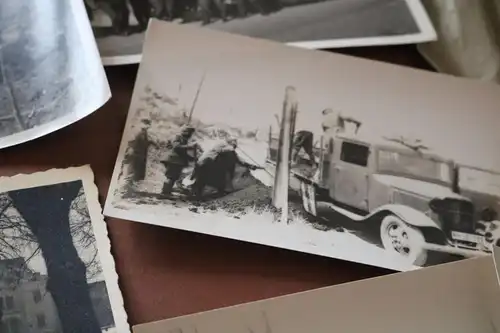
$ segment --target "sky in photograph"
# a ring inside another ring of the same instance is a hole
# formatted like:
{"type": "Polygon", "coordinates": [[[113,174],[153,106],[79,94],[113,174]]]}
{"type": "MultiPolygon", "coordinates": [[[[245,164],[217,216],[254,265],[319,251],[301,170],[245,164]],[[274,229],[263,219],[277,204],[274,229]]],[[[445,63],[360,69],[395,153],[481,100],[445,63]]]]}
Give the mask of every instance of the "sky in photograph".
{"type": "MultiPolygon", "coordinates": [[[[21,254],[28,262],[28,266],[30,269],[43,275],[47,275],[47,270],[44,258],[40,250],[35,254],[38,244],[34,243],[24,247],[21,254]]],[[[85,249],[80,246],[76,245],[77,250],[81,259],[85,262],[90,261],[93,257],[95,249],[93,248],[85,249]]],[[[15,208],[9,208],[6,213],[12,215],[17,215],[18,213],[15,208]]],[[[96,281],[103,280],[103,276],[101,272],[93,278],[92,281],[96,281]]]]}
{"type": "Polygon", "coordinates": [[[190,27],[184,27],[162,22],[153,22],[146,45],[131,110],[140,106],[139,97],[147,84],[156,92],[177,95],[181,84],[180,102],[190,107],[203,72],[207,75],[193,116],[208,122],[219,122],[248,129],[259,128],[265,129],[276,123],[274,115],[281,112],[285,89],[289,85],[296,87],[299,109],[296,129],[308,129],[320,135],[321,110],[330,107],[357,118],[363,122],[362,132],[369,136],[394,135],[400,134],[420,138],[437,152],[465,163],[500,170],[500,156],[496,153],[500,143],[500,133],[496,130],[500,120],[500,87],[493,85],[374,62],[285,46],[270,42],[190,27]]]}

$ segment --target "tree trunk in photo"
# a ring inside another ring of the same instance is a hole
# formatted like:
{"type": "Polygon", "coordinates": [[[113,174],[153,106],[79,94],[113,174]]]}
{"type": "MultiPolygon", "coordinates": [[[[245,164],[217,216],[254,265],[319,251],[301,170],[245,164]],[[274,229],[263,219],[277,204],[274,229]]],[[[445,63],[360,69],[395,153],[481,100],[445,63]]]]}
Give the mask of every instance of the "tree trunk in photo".
{"type": "Polygon", "coordinates": [[[282,211],[282,221],[288,221],[288,193],[290,170],[291,143],[294,129],[294,114],[297,109],[296,91],[294,87],[287,87],[285,93],[285,99],[283,105],[279,138],[275,177],[274,182],[272,202],[274,206],[282,211]]]}
{"type": "Polygon", "coordinates": [[[19,130],[24,130],[27,128],[21,114],[21,111],[17,102],[12,84],[7,76],[5,72],[6,68],[5,68],[3,52],[0,47],[0,83],[4,81],[6,92],[9,97],[11,106],[12,117],[15,121],[17,126],[18,126],[19,130]]]}
{"type": "Polygon", "coordinates": [[[57,309],[63,332],[80,333],[100,333],[101,330],[91,302],[86,276],[86,268],[79,256],[71,235],[69,219],[70,205],[77,195],[82,186],[81,180],[60,184],[19,190],[10,192],[9,194],[15,207],[21,215],[36,238],[41,249],[46,264],[48,277],[47,288],[53,299],[57,309]]]}

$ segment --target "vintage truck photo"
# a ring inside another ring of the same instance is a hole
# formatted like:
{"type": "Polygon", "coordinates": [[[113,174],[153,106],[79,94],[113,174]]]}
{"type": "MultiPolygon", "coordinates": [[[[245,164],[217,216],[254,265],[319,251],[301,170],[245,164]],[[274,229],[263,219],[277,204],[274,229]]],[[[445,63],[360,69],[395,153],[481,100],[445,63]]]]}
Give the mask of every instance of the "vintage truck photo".
{"type": "MultiPolygon", "coordinates": [[[[307,166],[309,162],[305,156],[301,158],[300,166],[291,166],[289,187],[300,193],[304,210],[314,216],[318,216],[317,203],[327,203],[331,209],[348,217],[356,224],[365,224],[367,229],[377,228],[378,233],[376,243],[388,251],[398,253],[415,266],[425,266],[430,253],[446,253],[463,257],[479,256],[490,253],[492,245],[500,242],[500,224],[497,220],[500,198],[500,173],[462,165],[428,152],[427,148],[416,144],[412,145],[400,139],[382,138],[377,140],[365,138],[359,135],[333,134],[329,136],[323,135],[314,149],[317,167],[307,166]]],[[[275,165],[278,153],[279,140],[269,134],[268,164],[275,165]]]]}

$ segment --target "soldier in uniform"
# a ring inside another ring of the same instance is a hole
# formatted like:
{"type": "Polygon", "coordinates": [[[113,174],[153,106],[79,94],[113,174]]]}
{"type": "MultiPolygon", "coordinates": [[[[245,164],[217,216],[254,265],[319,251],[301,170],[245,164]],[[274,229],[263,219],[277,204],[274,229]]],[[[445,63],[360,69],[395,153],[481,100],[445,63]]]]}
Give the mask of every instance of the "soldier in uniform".
{"type": "Polygon", "coordinates": [[[130,170],[132,175],[132,179],[134,182],[145,180],[147,159],[149,148],[152,144],[157,147],[159,146],[151,140],[148,135],[148,129],[151,123],[150,120],[142,120],[141,123],[142,126],[138,134],[135,138],[130,145],[131,152],[130,157],[130,170]]]}
{"type": "Polygon", "coordinates": [[[212,149],[208,150],[201,155],[196,164],[195,168],[191,177],[194,181],[192,189],[195,197],[200,200],[206,186],[210,186],[216,188],[219,194],[225,194],[229,184],[229,192],[234,190],[233,183],[237,165],[242,166],[251,170],[257,170],[259,167],[245,162],[240,159],[236,151],[237,143],[237,139],[229,139],[226,141],[214,146],[212,149]]]}
{"type": "Polygon", "coordinates": [[[114,34],[123,35],[128,35],[129,31],[129,20],[130,12],[126,0],[101,0],[100,4],[102,8],[110,17],[112,21],[112,26],[114,34]]]}
{"type": "Polygon", "coordinates": [[[335,111],[331,108],[327,108],[322,111],[322,115],[323,119],[322,124],[322,128],[325,134],[334,134],[341,133],[345,132],[346,128],[346,123],[350,123],[355,125],[355,133],[356,135],[361,125],[361,122],[351,117],[343,116],[339,111],[335,111]]]}
{"type": "Polygon", "coordinates": [[[149,0],[129,0],[135,17],[139,25],[140,31],[142,31],[146,30],[148,22],[151,16],[151,6],[149,0]]]}
{"type": "Polygon", "coordinates": [[[200,8],[201,12],[202,20],[202,24],[205,25],[210,23],[213,16],[212,9],[214,4],[216,6],[219,12],[220,16],[224,21],[227,20],[226,7],[227,6],[225,2],[225,0],[198,0],[198,7],[200,8]]]}
{"type": "Polygon", "coordinates": [[[182,129],[181,133],[168,143],[169,154],[166,160],[162,162],[165,165],[166,171],[165,173],[167,180],[164,184],[162,191],[162,195],[169,197],[175,184],[180,180],[183,171],[190,163],[195,161],[195,157],[189,154],[189,150],[196,150],[199,146],[196,144],[189,143],[189,141],[196,130],[192,127],[186,127],[182,129]]]}
{"type": "Polygon", "coordinates": [[[295,133],[293,142],[292,147],[292,155],[291,160],[293,165],[297,164],[298,160],[298,155],[301,149],[302,149],[306,152],[313,167],[317,165],[313,150],[314,141],[314,137],[313,133],[309,131],[302,130],[295,133]]]}
{"type": "Polygon", "coordinates": [[[175,6],[177,1],[173,0],[154,0],[155,14],[156,18],[164,20],[171,21],[175,18],[174,11],[175,6]]]}

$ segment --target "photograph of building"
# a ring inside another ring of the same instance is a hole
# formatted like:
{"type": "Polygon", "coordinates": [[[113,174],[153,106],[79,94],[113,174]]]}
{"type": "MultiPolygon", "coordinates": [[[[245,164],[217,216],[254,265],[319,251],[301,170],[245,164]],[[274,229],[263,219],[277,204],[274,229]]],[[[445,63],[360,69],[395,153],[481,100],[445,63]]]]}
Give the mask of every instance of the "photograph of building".
{"type": "MultiPolygon", "coordinates": [[[[111,299],[109,290],[117,288],[116,283],[105,279],[104,271],[109,271],[109,253],[106,254],[106,246],[101,245],[104,233],[97,237],[93,230],[99,230],[99,223],[90,218],[95,216],[95,204],[92,197],[87,197],[83,184],[88,181],[87,177],[65,177],[68,181],[57,182],[57,171],[45,174],[45,179],[56,179],[56,183],[48,184],[43,182],[44,173],[14,177],[13,181],[18,188],[3,191],[10,179],[5,177],[0,183],[0,318],[2,333],[54,333],[77,332],[88,333],[115,332],[117,327],[124,329],[123,314],[119,297],[114,290],[115,299],[111,299]],[[32,183],[30,188],[19,188],[23,184],[28,182],[32,183]],[[41,185],[36,187],[36,179],[41,185]]],[[[75,174],[75,169],[59,171],[59,179],[66,171],[66,176],[75,174]]],[[[88,169],[84,169],[81,173],[85,175],[88,169]]]]}

